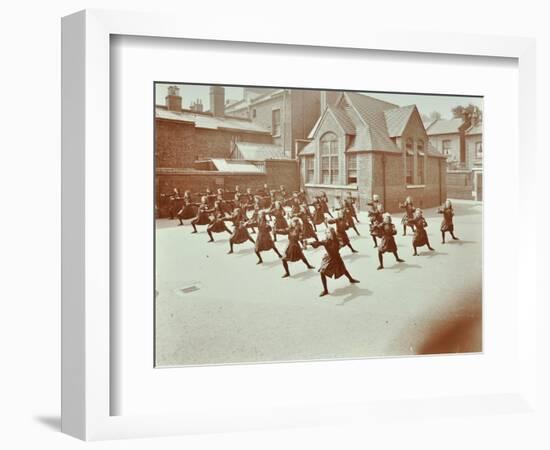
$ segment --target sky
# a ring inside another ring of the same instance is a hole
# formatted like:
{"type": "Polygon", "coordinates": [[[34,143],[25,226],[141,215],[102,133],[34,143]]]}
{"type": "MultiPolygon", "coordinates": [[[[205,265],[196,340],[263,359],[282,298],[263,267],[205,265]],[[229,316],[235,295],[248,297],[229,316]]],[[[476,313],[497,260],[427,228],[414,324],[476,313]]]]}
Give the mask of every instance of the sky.
{"type": "MultiPolygon", "coordinates": [[[[428,116],[434,111],[439,112],[443,118],[452,118],[451,109],[459,105],[466,106],[471,103],[483,110],[483,99],[479,97],[455,96],[442,95],[386,93],[376,93],[364,91],[365,94],[402,106],[414,104],[416,105],[420,113],[428,116]]],[[[178,84],[183,100],[183,107],[188,108],[191,103],[197,99],[201,99],[204,106],[205,111],[209,109],[209,86],[205,85],[192,85],[178,84]]],[[[226,86],[226,99],[238,100],[243,98],[243,87],[226,86]]],[[[156,86],[156,103],[163,105],[167,87],[174,84],[162,84],[158,83],[156,86]]]]}

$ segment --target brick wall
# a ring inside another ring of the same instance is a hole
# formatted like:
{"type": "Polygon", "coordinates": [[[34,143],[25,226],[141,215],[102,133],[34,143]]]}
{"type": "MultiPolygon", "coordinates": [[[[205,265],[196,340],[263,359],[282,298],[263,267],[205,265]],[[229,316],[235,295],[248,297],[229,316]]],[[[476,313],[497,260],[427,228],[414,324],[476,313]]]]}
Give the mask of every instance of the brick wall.
{"type": "MultiPolygon", "coordinates": [[[[290,192],[299,190],[298,162],[294,160],[283,161],[275,160],[265,162],[265,173],[256,174],[242,173],[222,173],[211,170],[202,170],[188,171],[184,173],[156,173],[156,181],[157,217],[167,217],[167,201],[163,200],[160,194],[169,194],[177,187],[181,195],[188,189],[193,193],[204,192],[206,188],[210,188],[213,192],[220,187],[232,192],[237,184],[243,192],[249,187],[255,191],[267,183],[270,189],[278,189],[281,184],[290,192]]],[[[197,196],[194,200],[200,200],[197,196]]]]}
{"type": "Polygon", "coordinates": [[[402,155],[396,155],[386,154],[385,199],[384,198],[384,184],[382,158],[383,155],[379,153],[371,153],[367,156],[372,159],[375,170],[373,180],[373,188],[372,192],[380,195],[386,210],[391,213],[400,212],[399,203],[404,201],[407,196],[411,196],[415,205],[421,208],[431,208],[440,205],[446,197],[446,169],[443,161],[440,171],[439,164],[440,158],[428,157],[426,163],[426,177],[424,185],[416,186],[407,186],[404,181],[404,168],[402,155]]]}
{"type": "Polygon", "coordinates": [[[253,133],[195,128],[194,124],[168,120],[156,119],[156,145],[157,167],[170,168],[192,168],[195,159],[214,158],[229,158],[234,140],[261,143],[272,143],[272,137],[268,134],[253,133]]]}
{"type": "Polygon", "coordinates": [[[288,192],[297,191],[300,189],[300,182],[299,165],[297,160],[265,160],[266,182],[270,187],[272,186],[277,188],[283,184],[288,192]]]}
{"type": "Polygon", "coordinates": [[[473,198],[472,191],[474,190],[473,181],[473,176],[472,172],[468,170],[462,171],[451,171],[447,172],[447,183],[448,197],[454,199],[463,199],[472,200],[473,198]]]}

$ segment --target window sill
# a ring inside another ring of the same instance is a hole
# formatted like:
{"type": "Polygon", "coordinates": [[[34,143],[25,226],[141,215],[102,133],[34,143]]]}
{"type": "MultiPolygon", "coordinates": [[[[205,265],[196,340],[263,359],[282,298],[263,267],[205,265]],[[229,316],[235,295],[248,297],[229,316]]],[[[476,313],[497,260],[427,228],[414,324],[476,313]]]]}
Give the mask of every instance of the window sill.
{"type": "Polygon", "coordinates": [[[307,188],[314,188],[333,189],[357,190],[358,190],[358,185],[356,184],[344,185],[328,184],[330,185],[322,184],[310,183],[306,183],[304,186],[307,188]]]}
{"type": "Polygon", "coordinates": [[[421,184],[417,185],[406,185],[406,188],[409,189],[421,189],[426,187],[426,185],[424,184],[421,184]]]}

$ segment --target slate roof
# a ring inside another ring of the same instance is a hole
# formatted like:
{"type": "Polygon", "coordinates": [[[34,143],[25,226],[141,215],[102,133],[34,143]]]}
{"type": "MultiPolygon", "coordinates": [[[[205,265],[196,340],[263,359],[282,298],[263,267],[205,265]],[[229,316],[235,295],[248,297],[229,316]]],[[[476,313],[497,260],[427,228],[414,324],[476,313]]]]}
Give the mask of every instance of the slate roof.
{"type": "Polygon", "coordinates": [[[281,146],[270,144],[264,144],[244,142],[238,142],[234,145],[242,156],[242,159],[253,161],[264,161],[268,159],[287,159],[281,146]]]}
{"type": "Polygon", "coordinates": [[[271,131],[264,127],[247,119],[243,119],[235,117],[225,116],[213,116],[209,114],[197,113],[192,111],[182,110],[181,112],[171,111],[161,106],[156,106],[156,118],[185,122],[190,123],[194,123],[196,128],[224,130],[232,130],[259,133],[263,133],[271,135],[271,131]]]}
{"type": "Polygon", "coordinates": [[[354,124],[347,114],[342,110],[331,105],[328,105],[328,109],[332,112],[337,121],[344,130],[346,134],[351,135],[356,135],[356,129],[354,124]]]}
{"type": "Polygon", "coordinates": [[[459,129],[463,124],[463,120],[460,118],[455,118],[451,119],[439,119],[433,122],[427,129],[427,134],[431,135],[450,134],[459,133],[459,129]]]}
{"type": "Polygon", "coordinates": [[[210,159],[218,172],[231,173],[237,172],[242,173],[263,173],[262,170],[253,164],[247,161],[239,161],[223,159],[210,159]]]}
{"type": "Polygon", "coordinates": [[[384,112],[388,133],[390,137],[397,137],[402,135],[405,128],[415,108],[414,104],[402,107],[385,110],[384,112]]]}
{"type": "Polygon", "coordinates": [[[367,140],[366,148],[361,150],[372,150],[385,151],[395,153],[401,153],[401,151],[390,137],[386,122],[385,110],[389,110],[399,108],[397,105],[370,97],[365,95],[347,91],[344,95],[349,104],[354,108],[366,126],[367,140]]]}

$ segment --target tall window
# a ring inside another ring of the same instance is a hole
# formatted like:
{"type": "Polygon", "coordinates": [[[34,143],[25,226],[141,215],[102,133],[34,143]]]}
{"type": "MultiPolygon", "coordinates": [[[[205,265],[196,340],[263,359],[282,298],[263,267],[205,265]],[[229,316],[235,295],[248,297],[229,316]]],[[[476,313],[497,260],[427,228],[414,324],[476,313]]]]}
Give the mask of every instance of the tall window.
{"type": "Polygon", "coordinates": [[[422,140],[418,140],[417,143],[417,176],[418,184],[422,184],[421,185],[425,184],[424,175],[425,170],[424,169],[424,141],[422,140]]]}
{"type": "Polygon", "coordinates": [[[476,158],[482,158],[483,156],[483,152],[482,143],[483,142],[479,141],[475,143],[475,146],[476,158]]]}
{"type": "Polygon", "coordinates": [[[356,184],[357,182],[357,155],[356,153],[352,153],[347,155],[347,184],[356,184]]]}
{"type": "Polygon", "coordinates": [[[338,143],[337,136],[333,133],[326,133],[321,139],[320,143],[321,171],[321,184],[338,184],[338,166],[339,162],[338,157],[338,143]]]}
{"type": "Polygon", "coordinates": [[[305,182],[308,183],[312,183],[314,180],[314,157],[310,156],[305,158],[306,173],[305,174],[305,182]]]}
{"type": "Polygon", "coordinates": [[[275,136],[280,136],[281,132],[281,113],[280,109],[276,109],[272,110],[272,135],[275,136]]]}
{"type": "Polygon", "coordinates": [[[442,143],[442,151],[443,155],[448,156],[451,154],[451,140],[443,140],[442,143]]]}
{"type": "Polygon", "coordinates": [[[414,162],[413,157],[413,141],[411,138],[407,138],[405,146],[406,152],[406,184],[411,185],[413,184],[413,166],[414,162]]]}

